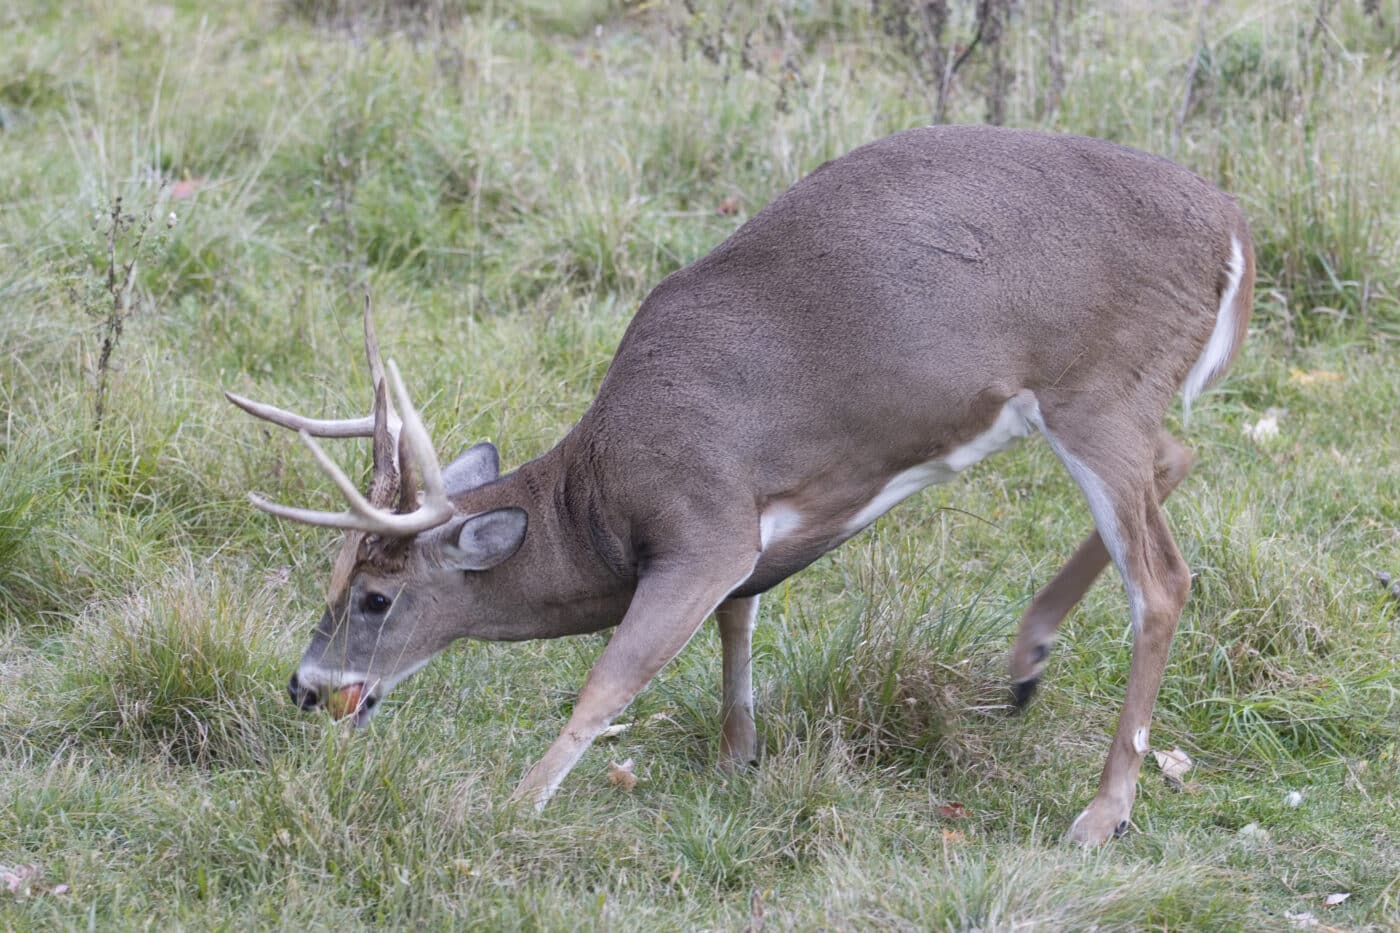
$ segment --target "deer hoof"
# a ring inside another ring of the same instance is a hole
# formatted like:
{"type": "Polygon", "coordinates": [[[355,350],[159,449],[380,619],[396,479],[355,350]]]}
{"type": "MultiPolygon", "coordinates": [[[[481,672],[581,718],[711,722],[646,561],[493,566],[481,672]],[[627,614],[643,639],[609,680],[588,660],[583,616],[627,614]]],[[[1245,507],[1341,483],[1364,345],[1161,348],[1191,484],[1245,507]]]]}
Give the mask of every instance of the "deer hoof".
{"type": "Polygon", "coordinates": [[[1128,832],[1130,825],[1127,812],[1128,808],[1110,800],[1096,799],[1072,822],[1067,835],[1070,840],[1083,846],[1095,846],[1100,845],[1114,838],[1120,838],[1128,832]]]}
{"type": "Polygon", "coordinates": [[[759,766],[758,754],[754,752],[747,755],[737,754],[722,754],[719,763],[719,770],[726,774],[735,774],[757,770],[759,766]]]}
{"type": "Polygon", "coordinates": [[[1039,676],[1013,683],[1011,687],[1012,695],[1015,711],[1019,712],[1025,708],[1033,698],[1038,688],[1039,676]]]}
{"type": "Polygon", "coordinates": [[[1051,650],[1051,645],[1049,641],[1025,645],[1018,642],[1011,653],[1009,668],[1012,684],[1012,693],[1017,709],[1023,708],[1034,695],[1051,650]]]}

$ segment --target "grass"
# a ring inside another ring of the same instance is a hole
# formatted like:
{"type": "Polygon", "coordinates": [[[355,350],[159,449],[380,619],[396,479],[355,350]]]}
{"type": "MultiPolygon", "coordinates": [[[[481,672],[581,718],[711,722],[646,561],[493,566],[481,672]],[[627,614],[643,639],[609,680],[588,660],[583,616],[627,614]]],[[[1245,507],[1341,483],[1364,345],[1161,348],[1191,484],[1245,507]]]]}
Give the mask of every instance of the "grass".
{"type": "MultiPolygon", "coordinates": [[[[38,865],[41,894],[0,897],[0,927],[9,928],[505,928],[1280,929],[1305,911],[1342,930],[1400,925],[1400,606],[1373,577],[1400,573],[1400,366],[1400,65],[1400,7],[1296,0],[1228,0],[1202,8],[1123,1],[1022,5],[1004,39],[1008,122],[1109,137],[1174,157],[1239,195],[1259,240],[1260,284],[1252,336],[1233,374],[1181,431],[1202,458],[1167,510],[1196,578],[1158,706],[1152,739],[1197,761],[1181,793],[1146,766],[1130,836],[1096,853],[1064,847],[1059,837],[1092,792],[1125,683],[1130,642],[1121,587],[1099,586],[1066,624],[1038,702],[1020,718],[1006,714],[1003,661],[1019,611],[1088,528],[1086,509],[1047,449],[1031,443],[915,500],[763,600],[755,662],[764,763],[750,774],[717,775],[718,637],[706,629],[628,712],[634,728],[588,754],[546,813],[524,817],[503,806],[511,787],[560,727],[602,638],[453,648],[393,697],[390,714],[360,735],[292,709],[281,690],[316,612],[331,540],[251,513],[245,491],[329,507],[333,492],[294,442],[228,410],[223,387],[312,411],[356,412],[368,394],[357,341],[359,289],[374,289],[382,341],[404,368],[442,452],[491,437],[512,465],[546,450],[583,411],[636,304],[662,276],[699,256],[804,172],[863,141],[928,119],[934,97],[876,8],[855,0],[694,7],[606,2],[146,4],[119,2],[7,7],[0,61],[0,809],[0,865],[38,865]],[[103,223],[115,200],[156,224],[139,249],[134,307],[106,374],[106,411],[94,419],[104,321],[92,313],[108,261],[103,223]],[[630,796],[607,784],[607,760],[632,757],[643,780],[630,796]],[[1242,429],[1281,408],[1279,437],[1256,443],[1242,429]],[[1051,103],[1056,42],[1063,90],[1051,103]]],[[[975,55],[953,88],[952,117],[981,120],[987,64],[975,55]]],[[[363,471],[368,451],[344,448],[344,459],[363,471]]]]}

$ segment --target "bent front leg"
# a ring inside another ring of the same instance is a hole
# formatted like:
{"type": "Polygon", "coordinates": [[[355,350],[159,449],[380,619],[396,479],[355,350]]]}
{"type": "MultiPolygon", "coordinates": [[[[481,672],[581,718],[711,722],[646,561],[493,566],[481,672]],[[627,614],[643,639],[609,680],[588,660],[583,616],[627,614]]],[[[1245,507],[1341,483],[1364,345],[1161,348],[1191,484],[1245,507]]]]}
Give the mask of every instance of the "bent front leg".
{"type": "Polygon", "coordinates": [[[512,795],[512,801],[527,801],[541,809],[592,742],[673,657],[684,647],[710,613],[751,574],[757,555],[753,554],[716,560],[711,554],[701,564],[672,559],[644,573],[622,622],[589,673],[566,727],[540,760],[527,773],[512,795]]]}

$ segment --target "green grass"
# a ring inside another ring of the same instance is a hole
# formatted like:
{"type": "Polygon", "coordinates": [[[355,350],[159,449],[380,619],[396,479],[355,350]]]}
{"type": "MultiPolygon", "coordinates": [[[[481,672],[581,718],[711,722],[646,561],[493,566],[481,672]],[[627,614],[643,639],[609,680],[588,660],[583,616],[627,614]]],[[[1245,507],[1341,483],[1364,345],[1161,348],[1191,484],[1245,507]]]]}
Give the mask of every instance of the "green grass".
{"type": "MultiPolygon", "coordinates": [[[[357,338],[360,288],[373,288],[382,342],[403,367],[443,454],[490,437],[512,466],[549,448],[583,411],[634,308],[660,277],[698,257],[808,169],[862,142],[929,119],[933,96],[878,12],[859,0],[698,5],[695,15],[662,4],[350,1],[19,4],[0,20],[0,356],[0,865],[32,864],[68,894],[0,895],[0,928],[746,928],[915,929],[1282,929],[1300,911],[1341,929],[1400,929],[1400,606],[1373,577],[1400,573],[1400,65],[1400,3],[1337,3],[1323,26],[1302,0],[1231,0],[1207,6],[1085,1],[1058,26],[1064,91],[1049,105],[1050,4],[1023,4],[1005,38],[1008,122],[1104,136],[1174,157],[1239,195],[1259,241],[1259,287],[1252,337],[1228,382],[1197,405],[1185,436],[1201,460],[1167,510],[1196,578],[1158,705],[1152,740],[1196,759],[1182,792],[1145,767],[1131,836],[1093,853],[1059,841],[1094,786],[1125,684],[1130,647],[1122,587],[1101,585],[1066,624],[1037,704],[1017,718],[1005,710],[1004,658],[1020,609],[1089,528],[1083,503],[1044,445],[1029,444],[919,497],[764,599],[755,645],[763,766],[736,776],[717,774],[719,639],[707,627],[626,715],[635,727],[589,753],[542,816],[506,808],[509,789],[558,731],[602,639],[455,647],[400,690],[372,729],[357,735],[291,709],[282,688],[315,616],[332,539],[251,512],[245,491],[330,507],[334,492],[295,442],[229,410],[223,387],[312,411],[357,412],[368,397],[357,338]],[[102,221],[115,197],[155,225],[141,247],[123,240],[119,260],[137,258],[136,307],[112,358],[104,419],[94,420],[106,263],[102,221]],[[633,757],[643,781],[627,796],[606,782],[607,761],[633,757]],[[1256,443],[1242,429],[1280,407],[1280,437],[1256,443]],[[1181,103],[1201,35],[1190,106],[1181,103]]],[[[952,117],[981,120],[986,62],[974,57],[954,88],[952,117]]],[[[367,469],[368,451],[341,447],[346,463],[367,469]]]]}

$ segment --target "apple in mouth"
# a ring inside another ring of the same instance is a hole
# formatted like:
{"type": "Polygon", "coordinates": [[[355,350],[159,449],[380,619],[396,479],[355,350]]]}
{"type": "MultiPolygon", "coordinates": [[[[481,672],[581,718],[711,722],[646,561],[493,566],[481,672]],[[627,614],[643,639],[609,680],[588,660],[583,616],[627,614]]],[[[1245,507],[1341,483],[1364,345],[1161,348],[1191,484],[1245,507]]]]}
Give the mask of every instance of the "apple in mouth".
{"type": "Polygon", "coordinates": [[[377,698],[371,694],[364,682],[348,684],[331,693],[326,703],[326,708],[336,720],[342,720],[353,716],[355,726],[362,726],[369,721],[374,707],[377,703],[377,698]]]}

